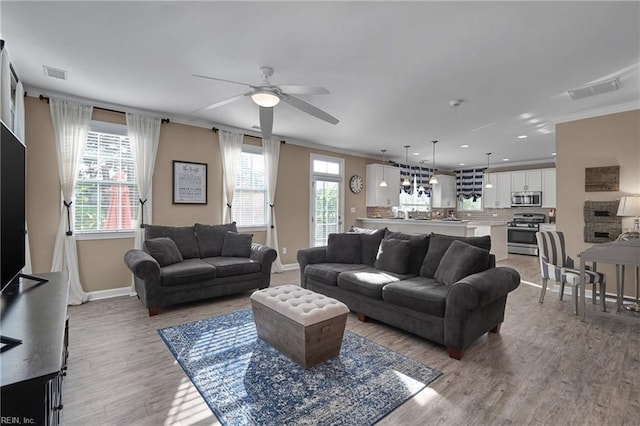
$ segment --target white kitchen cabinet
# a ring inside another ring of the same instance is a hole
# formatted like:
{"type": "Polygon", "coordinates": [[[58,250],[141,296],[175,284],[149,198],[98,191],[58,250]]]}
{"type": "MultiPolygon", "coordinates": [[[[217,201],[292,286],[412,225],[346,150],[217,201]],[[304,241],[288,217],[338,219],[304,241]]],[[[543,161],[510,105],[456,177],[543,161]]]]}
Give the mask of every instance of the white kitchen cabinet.
{"type": "Polygon", "coordinates": [[[541,169],[535,169],[531,170],[515,171],[511,172],[511,192],[532,191],[542,191],[542,176],[541,169]]]}
{"type": "Polygon", "coordinates": [[[490,173],[484,175],[483,184],[483,204],[484,208],[511,208],[511,172],[500,172],[498,173],[490,173]],[[486,184],[489,178],[494,188],[486,188],[486,184]]]}
{"type": "Polygon", "coordinates": [[[556,208],[556,168],[550,168],[548,169],[542,169],[542,208],[556,208]]]}
{"type": "Polygon", "coordinates": [[[456,193],[456,177],[447,175],[435,175],[439,183],[433,185],[432,204],[432,208],[456,208],[456,202],[457,198],[456,193]]]}
{"type": "Polygon", "coordinates": [[[370,164],[366,166],[366,206],[388,207],[399,206],[400,181],[400,170],[398,167],[384,166],[384,170],[382,164],[370,164]],[[381,187],[379,185],[383,178],[384,171],[384,179],[387,183],[387,187],[381,187]]]}

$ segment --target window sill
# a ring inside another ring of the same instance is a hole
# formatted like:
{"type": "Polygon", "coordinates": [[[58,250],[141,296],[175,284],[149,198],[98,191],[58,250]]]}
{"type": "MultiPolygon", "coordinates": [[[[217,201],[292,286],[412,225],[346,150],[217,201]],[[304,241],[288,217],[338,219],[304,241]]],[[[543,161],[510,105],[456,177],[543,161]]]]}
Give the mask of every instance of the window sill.
{"type": "Polygon", "coordinates": [[[237,226],[238,232],[266,232],[268,226],[264,225],[257,225],[255,226],[237,226]]]}
{"type": "Polygon", "coordinates": [[[92,240],[115,239],[122,239],[135,238],[135,231],[103,231],[99,232],[75,232],[76,240],[92,240]]]}

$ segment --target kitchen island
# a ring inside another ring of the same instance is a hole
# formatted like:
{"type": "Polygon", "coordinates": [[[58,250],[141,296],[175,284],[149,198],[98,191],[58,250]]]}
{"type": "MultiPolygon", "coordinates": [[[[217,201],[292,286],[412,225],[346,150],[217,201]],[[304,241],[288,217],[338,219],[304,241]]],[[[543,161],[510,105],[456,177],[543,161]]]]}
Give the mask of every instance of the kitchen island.
{"type": "Polygon", "coordinates": [[[507,228],[507,223],[504,221],[473,221],[468,223],[475,228],[475,236],[483,236],[488,235],[491,237],[492,247],[490,252],[495,255],[496,260],[501,260],[506,259],[508,255],[507,244],[508,235],[507,228]]]}
{"type": "Polygon", "coordinates": [[[378,229],[386,227],[389,231],[413,234],[418,234],[435,233],[456,236],[475,236],[475,226],[469,226],[469,221],[435,220],[409,219],[357,218],[354,226],[358,227],[367,228],[378,229]]]}

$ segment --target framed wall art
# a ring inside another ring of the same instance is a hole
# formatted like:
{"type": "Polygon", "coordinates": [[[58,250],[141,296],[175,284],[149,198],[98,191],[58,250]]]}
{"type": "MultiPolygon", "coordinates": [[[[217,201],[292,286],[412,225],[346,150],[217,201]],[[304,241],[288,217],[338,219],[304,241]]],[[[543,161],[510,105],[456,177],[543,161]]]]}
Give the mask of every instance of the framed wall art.
{"type": "Polygon", "coordinates": [[[585,168],[585,192],[604,192],[619,191],[619,176],[620,166],[609,166],[607,167],[601,167],[585,168]]]}
{"type": "Polygon", "coordinates": [[[173,204],[207,204],[207,164],[173,160],[173,204]]]}

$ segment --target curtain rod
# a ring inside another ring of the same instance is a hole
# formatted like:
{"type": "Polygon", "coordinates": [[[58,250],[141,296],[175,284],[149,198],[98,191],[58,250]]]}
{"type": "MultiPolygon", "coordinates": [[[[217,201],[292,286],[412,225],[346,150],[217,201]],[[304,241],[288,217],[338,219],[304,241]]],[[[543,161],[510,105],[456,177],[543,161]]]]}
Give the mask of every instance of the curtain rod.
{"type": "MultiPolygon", "coordinates": [[[[213,128],[211,129],[214,133],[218,133],[219,129],[215,127],[211,127],[213,128]]],[[[286,141],[284,140],[280,140],[281,144],[286,144],[286,141]]],[[[249,135],[245,135],[250,137],[254,137],[256,136],[249,135]]]]}
{"type": "MultiPolygon", "coordinates": [[[[12,64],[10,62],[9,67],[10,71],[15,79],[17,84],[18,82],[19,84],[19,79],[16,72],[15,71],[12,64]]],[[[1,39],[0,40],[0,51],[2,51],[4,49],[5,41],[1,39]]]]}
{"type": "MultiPolygon", "coordinates": [[[[96,106],[92,107],[95,109],[99,109],[105,111],[123,114],[125,114],[125,112],[107,108],[96,106]]],[[[39,99],[42,100],[46,101],[48,104],[50,100],[50,98],[43,95],[39,95],[39,99]]],[[[169,123],[171,119],[166,118],[162,118],[161,121],[163,123],[169,123]]]]}

